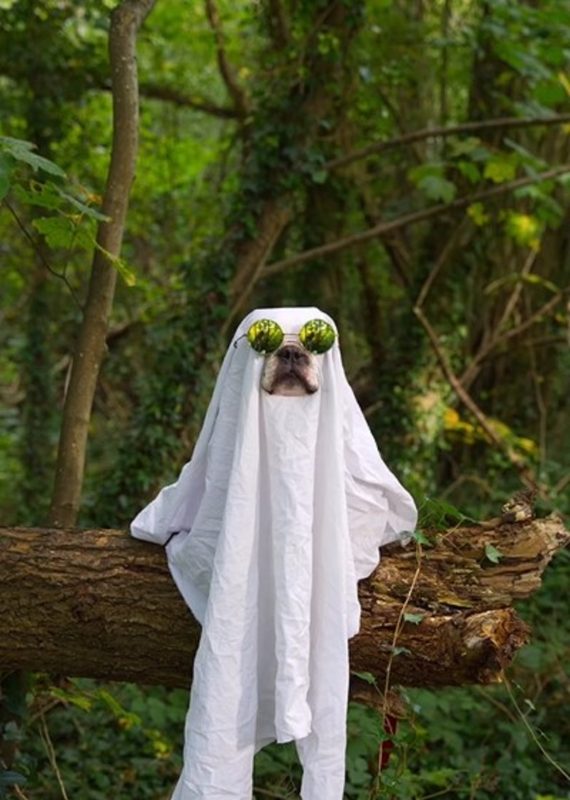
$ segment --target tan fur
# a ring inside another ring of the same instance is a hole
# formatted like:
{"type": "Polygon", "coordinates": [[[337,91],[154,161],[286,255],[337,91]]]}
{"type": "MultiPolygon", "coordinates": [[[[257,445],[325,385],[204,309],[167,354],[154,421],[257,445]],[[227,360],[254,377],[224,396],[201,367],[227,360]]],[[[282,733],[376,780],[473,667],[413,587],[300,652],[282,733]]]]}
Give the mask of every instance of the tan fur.
{"type": "Polygon", "coordinates": [[[285,337],[283,344],[273,353],[266,356],[261,381],[261,388],[271,394],[290,396],[299,396],[313,393],[319,389],[319,374],[317,358],[303,348],[295,337],[285,337]]]}

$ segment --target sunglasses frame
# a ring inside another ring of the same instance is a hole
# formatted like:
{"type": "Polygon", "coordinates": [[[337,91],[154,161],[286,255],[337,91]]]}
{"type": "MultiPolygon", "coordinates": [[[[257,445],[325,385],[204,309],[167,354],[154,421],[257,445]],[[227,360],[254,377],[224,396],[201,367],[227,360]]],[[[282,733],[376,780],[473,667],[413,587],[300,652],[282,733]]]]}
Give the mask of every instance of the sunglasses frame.
{"type": "Polygon", "coordinates": [[[314,355],[322,355],[330,350],[334,345],[337,340],[338,335],[334,328],[325,320],[316,318],[307,321],[297,333],[290,333],[284,332],[279,323],[269,319],[260,319],[250,325],[247,332],[234,341],[234,348],[237,348],[238,343],[241,339],[246,338],[252,350],[260,355],[265,355],[273,353],[278,350],[286,336],[296,336],[299,340],[300,345],[308,352],[314,355]],[[303,344],[300,337],[301,333],[305,327],[314,322],[324,323],[333,333],[334,337],[330,345],[325,350],[319,351],[315,351],[311,350],[303,344]],[[278,327],[282,334],[279,344],[273,350],[257,350],[249,339],[249,334],[252,328],[261,322],[269,322],[278,327]]]}

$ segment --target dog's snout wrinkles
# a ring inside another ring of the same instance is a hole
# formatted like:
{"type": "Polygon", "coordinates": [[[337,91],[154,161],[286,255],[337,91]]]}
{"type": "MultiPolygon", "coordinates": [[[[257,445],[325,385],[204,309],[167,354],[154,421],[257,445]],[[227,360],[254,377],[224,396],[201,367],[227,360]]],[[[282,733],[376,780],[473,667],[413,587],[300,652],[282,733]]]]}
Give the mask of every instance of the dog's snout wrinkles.
{"type": "Polygon", "coordinates": [[[319,387],[319,380],[315,356],[306,350],[299,344],[293,341],[285,342],[275,351],[265,356],[265,362],[260,386],[268,393],[286,396],[299,396],[316,392],[319,387]]]}
{"type": "Polygon", "coordinates": [[[286,346],[279,349],[277,356],[282,360],[290,365],[294,364],[303,363],[308,359],[300,348],[292,346],[286,346]]]}

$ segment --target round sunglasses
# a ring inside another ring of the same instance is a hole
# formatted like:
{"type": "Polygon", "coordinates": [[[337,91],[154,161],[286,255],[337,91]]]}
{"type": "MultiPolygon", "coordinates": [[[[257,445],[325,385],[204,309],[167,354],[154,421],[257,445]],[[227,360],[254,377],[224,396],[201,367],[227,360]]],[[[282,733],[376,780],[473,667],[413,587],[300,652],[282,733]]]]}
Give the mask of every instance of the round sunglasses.
{"type": "MultiPolygon", "coordinates": [[[[260,354],[266,354],[274,352],[280,347],[286,334],[277,322],[269,319],[260,319],[252,324],[246,333],[233,343],[236,348],[239,340],[246,337],[251,347],[260,354]]],[[[305,323],[301,328],[298,334],[299,341],[306,350],[313,354],[323,354],[332,347],[336,339],[336,333],[333,327],[325,321],[320,319],[313,319],[305,323]]]]}

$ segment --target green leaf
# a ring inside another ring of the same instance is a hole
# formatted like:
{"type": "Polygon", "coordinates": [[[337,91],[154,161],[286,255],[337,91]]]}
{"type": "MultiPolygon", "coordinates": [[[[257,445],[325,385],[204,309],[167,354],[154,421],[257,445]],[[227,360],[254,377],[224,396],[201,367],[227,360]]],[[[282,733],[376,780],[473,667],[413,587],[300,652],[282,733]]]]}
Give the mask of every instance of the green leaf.
{"type": "Polygon", "coordinates": [[[127,286],[132,287],[136,284],[136,276],[134,272],[121,257],[115,256],[100,245],[99,243],[95,242],[96,248],[106,256],[110,263],[119,273],[127,286]]]}
{"type": "Polygon", "coordinates": [[[372,673],[368,672],[361,672],[353,671],[351,674],[370,685],[377,686],[377,681],[375,677],[372,673]]]}
{"type": "Polygon", "coordinates": [[[11,148],[11,149],[32,150],[35,148],[35,145],[31,142],[6,136],[0,136],[0,145],[6,149],[11,148]]]}
{"type": "Polygon", "coordinates": [[[96,209],[86,204],[70,193],[65,191],[51,181],[41,182],[33,180],[29,182],[29,189],[19,186],[14,189],[15,194],[21,202],[36,206],[53,210],[59,210],[64,213],[68,205],[85,216],[98,221],[107,221],[109,218],[96,209]]]}
{"type": "Polygon", "coordinates": [[[513,180],[515,176],[518,160],[512,155],[499,155],[493,157],[485,164],[484,173],[484,177],[498,184],[513,180]]]}
{"type": "Polygon", "coordinates": [[[311,172],[311,177],[313,182],[317,184],[323,184],[326,182],[328,175],[328,171],[325,169],[318,169],[311,172]]]}
{"type": "Polygon", "coordinates": [[[517,154],[521,164],[532,166],[539,170],[548,168],[548,163],[543,159],[539,157],[517,142],[505,136],[504,144],[515,153],[517,154]]]}
{"type": "Polygon", "coordinates": [[[88,230],[89,226],[76,224],[78,222],[67,216],[55,216],[51,217],[45,217],[34,220],[32,224],[44,237],[50,248],[77,249],[89,250],[94,245],[93,232],[88,230]]]}
{"type": "Polygon", "coordinates": [[[400,646],[396,646],[391,648],[391,651],[394,656],[405,655],[412,655],[412,653],[410,649],[405,647],[400,646]]]}
{"type": "Polygon", "coordinates": [[[490,216],[485,210],[484,205],[480,202],[470,204],[467,210],[468,215],[474,223],[476,225],[480,227],[486,225],[490,220],[490,216]]]}
{"type": "Polygon", "coordinates": [[[404,613],[404,620],[411,623],[416,625],[420,624],[424,617],[424,614],[412,613],[404,613]]]}
{"type": "Polygon", "coordinates": [[[456,194],[456,188],[454,184],[448,180],[444,178],[433,176],[427,176],[419,182],[418,186],[429,199],[440,200],[446,203],[451,202],[456,194]]]}
{"type": "Polygon", "coordinates": [[[479,182],[481,178],[481,174],[479,169],[477,165],[470,161],[463,160],[458,163],[458,168],[462,175],[467,178],[469,182],[474,184],[479,182]]]}
{"type": "Polygon", "coordinates": [[[63,690],[57,687],[52,687],[50,691],[51,695],[65,703],[69,703],[85,711],[90,711],[93,704],[92,700],[84,694],[79,694],[63,690]]]}
{"type": "Polygon", "coordinates": [[[451,504],[443,500],[426,496],[420,506],[420,524],[424,526],[440,528],[453,523],[462,523],[470,519],[462,511],[451,504]]]}
{"type": "Polygon", "coordinates": [[[410,170],[409,177],[414,183],[429,199],[438,200],[445,202],[449,202],[455,197],[456,191],[455,185],[444,177],[444,164],[433,163],[431,164],[425,164],[410,170]]]}
{"type": "Polygon", "coordinates": [[[450,148],[453,155],[457,157],[463,155],[470,155],[475,149],[479,148],[481,141],[478,137],[465,137],[467,138],[455,139],[455,138],[450,141],[450,148]]]}
{"type": "Polygon", "coordinates": [[[11,158],[4,154],[0,153],[0,200],[2,200],[7,194],[10,189],[10,180],[13,167],[13,162],[11,158]]]}
{"type": "Polygon", "coordinates": [[[99,697],[105,704],[115,716],[120,717],[124,715],[125,711],[123,707],[110,692],[103,688],[101,688],[97,693],[99,697]]]}
{"type": "Polygon", "coordinates": [[[90,218],[99,221],[109,221],[110,217],[103,214],[91,206],[87,205],[72,195],[54,186],[58,194],[75,208],[90,218]]]}
{"type": "Polygon", "coordinates": [[[59,209],[62,205],[60,196],[53,190],[53,184],[48,183],[44,184],[36,181],[31,181],[29,185],[30,189],[26,189],[22,186],[15,187],[14,194],[22,203],[42,208],[53,210],[59,209]]]}
{"type": "MultiPolygon", "coordinates": [[[[540,240],[540,235],[542,231],[542,226],[538,218],[530,214],[511,211],[507,215],[505,227],[507,234],[519,244],[525,245],[537,248],[540,240]]],[[[532,274],[528,276],[530,282],[538,282],[538,276],[532,274]]]]}
{"type": "Polygon", "coordinates": [[[433,544],[431,540],[427,537],[426,537],[422,531],[418,529],[412,533],[412,537],[417,543],[426,545],[430,546],[433,544]]]}
{"type": "Polygon", "coordinates": [[[504,555],[500,551],[491,544],[487,544],[485,547],[485,557],[494,564],[498,564],[501,559],[504,555]]]}
{"type": "Polygon", "coordinates": [[[9,137],[0,137],[0,147],[17,161],[23,162],[29,165],[36,171],[39,169],[50,174],[65,178],[66,176],[65,172],[53,162],[32,152],[33,144],[21,140],[13,139],[9,137]]]}
{"type": "Polygon", "coordinates": [[[9,770],[4,771],[0,772],[0,787],[6,787],[16,785],[22,785],[26,783],[26,780],[25,776],[17,772],[9,770]]]}

